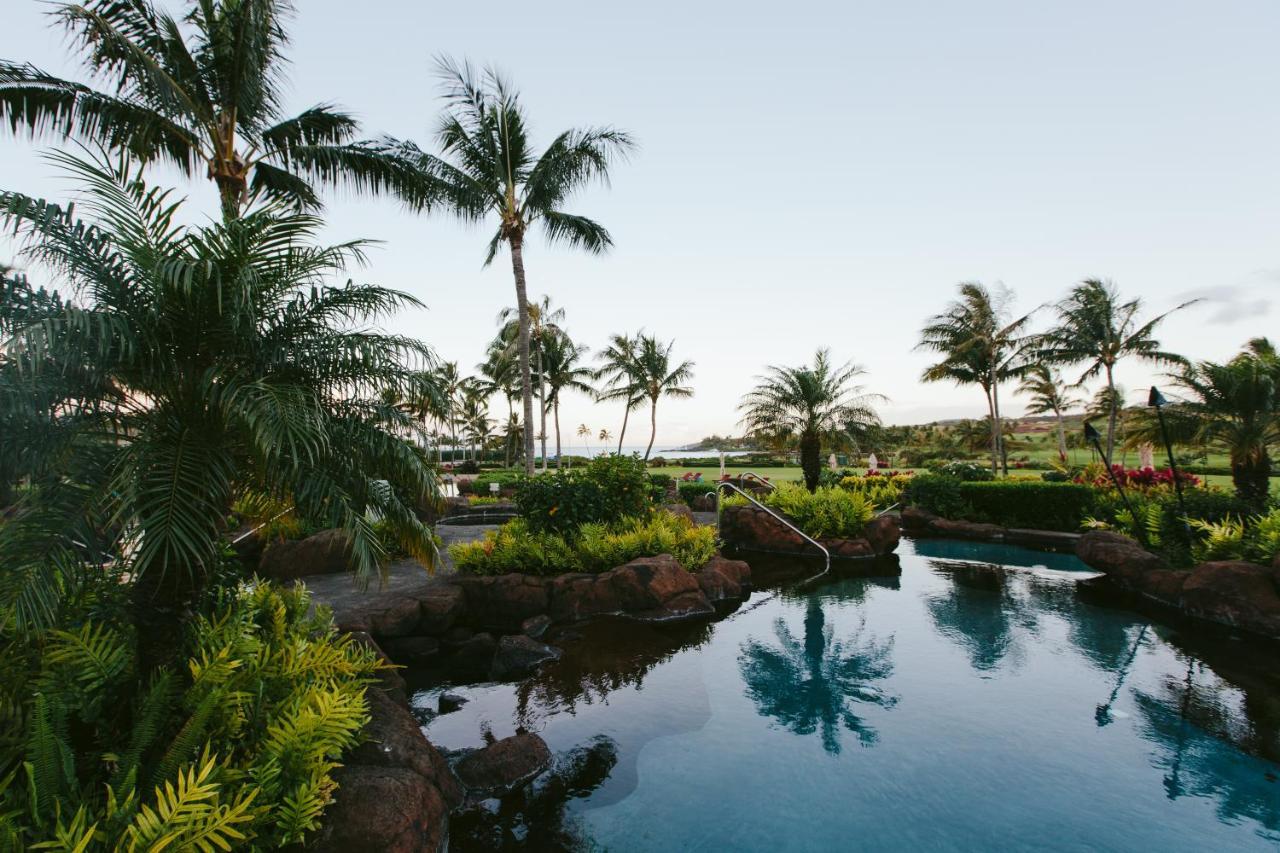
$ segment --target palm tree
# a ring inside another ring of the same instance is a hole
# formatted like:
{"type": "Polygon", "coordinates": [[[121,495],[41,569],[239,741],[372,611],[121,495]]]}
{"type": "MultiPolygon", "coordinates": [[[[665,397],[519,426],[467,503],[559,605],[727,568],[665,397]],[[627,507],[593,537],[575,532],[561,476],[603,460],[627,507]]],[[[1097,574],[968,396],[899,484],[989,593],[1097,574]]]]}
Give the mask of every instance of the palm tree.
{"type": "Polygon", "coordinates": [[[559,413],[562,394],[566,391],[577,391],[587,394],[595,393],[588,381],[594,376],[594,371],[582,364],[582,360],[589,351],[587,347],[575,344],[565,333],[545,336],[542,343],[543,368],[548,394],[548,404],[553,411],[556,442],[557,469],[563,466],[559,413]]]}
{"type": "MultiPolygon", "coordinates": [[[[488,393],[500,393],[505,397],[508,408],[508,421],[514,413],[514,400],[520,393],[520,378],[518,361],[513,351],[499,339],[491,343],[484,362],[476,367],[485,378],[488,393]]],[[[504,444],[504,461],[506,468],[511,466],[512,444],[509,439],[504,444]]]]}
{"type": "Polygon", "coordinates": [[[694,363],[687,360],[672,368],[671,353],[674,346],[674,340],[664,345],[653,336],[641,334],[637,339],[635,370],[637,378],[651,409],[651,434],[644,458],[649,459],[656,436],[656,409],[660,397],[690,398],[694,391],[684,383],[692,381],[694,363]]]}
{"type": "MultiPolygon", "coordinates": [[[[1264,510],[1268,501],[1272,464],[1271,449],[1280,444],[1280,359],[1268,338],[1260,338],[1249,342],[1241,353],[1225,363],[1203,362],[1186,364],[1173,378],[1182,393],[1182,399],[1165,408],[1164,414],[1171,440],[1196,447],[1225,447],[1229,457],[1234,488],[1240,498],[1259,510],[1264,510]]],[[[1145,409],[1132,430],[1131,441],[1160,441],[1159,425],[1145,409]]]]}
{"type": "MultiPolygon", "coordinates": [[[[489,244],[485,265],[491,263],[504,242],[510,250],[518,313],[518,343],[525,425],[526,473],[533,474],[533,412],[530,355],[530,322],[523,254],[525,239],[533,225],[540,223],[546,239],[599,255],[613,244],[607,229],[589,218],[562,209],[571,196],[595,179],[606,181],[613,160],[634,148],[630,135],[613,128],[572,129],[559,134],[539,156],[531,145],[525,111],[512,85],[493,70],[478,76],[470,65],[443,60],[438,64],[446,85],[447,108],[437,136],[443,156],[427,154],[411,143],[386,142],[385,151],[397,162],[403,158],[417,164],[426,186],[438,185],[443,203],[465,221],[478,221],[490,215],[497,220],[497,230],[489,244]]],[[[429,199],[420,186],[411,186],[406,201],[416,207],[426,207],[429,199]]]]}
{"type": "Polygon", "coordinates": [[[853,382],[866,371],[852,362],[837,367],[831,363],[829,349],[822,348],[816,351],[814,364],[797,367],[770,366],[765,375],[756,377],[757,385],[744,398],[738,409],[744,414],[741,423],[748,432],[798,438],[802,467],[807,488],[812,492],[817,488],[821,467],[821,444],[824,438],[838,445],[880,422],[871,405],[883,397],[864,393],[864,387],[853,382]]]}
{"type": "Polygon", "coordinates": [[[1058,449],[1060,461],[1066,463],[1067,451],[1064,418],[1065,412],[1080,405],[1082,400],[1072,394],[1070,389],[1057,371],[1046,365],[1038,364],[1029,366],[1018,388],[1018,393],[1026,395],[1030,398],[1027,408],[1027,413],[1035,415],[1053,414],[1055,418],[1058,449]]]}
{"type": "MultiPolygon", "coordinates": [[[[457,362],[441,362],[436,370],[435,383],[440,390],[442,407],[437,414],[444,432],[449,438],[451,455],[450,462],[456,459],[458,441],[457,430],[457,413],[464,381],[457,362]]],[[[443,462],[442,446],[439,457],[443,462]]]]}
{"type": "Polygon", "coordinates": [[[959,385],[975,384],[984,389],[991,429],[990,447],[993,472],[1003,463],[1007,474],[999,402],[999,386],[1001,382],[1019,376],[1023,368],[1020,361],[1025,339],[1023,334],[1034,311],[1010,321],[1008,308],[1013,295],[1002,287],[994,294],[980,283],[970,282],[959,285],[960,298],[950,304],[944,312],[931,318],[921,333],[921,341],[917,348],[939,353],[943,360],[926,368],[922,376],[924,382],[950,380],[959,385]]]}
{"type": "Polygon", "coordinates": [[[59,3],[52,13],[104,89],[57,77],[28,64],[0,60],[0,124],[14,132],[76,140],[127,154],[145,163],[166,162],[191,177],[203,172],[218,186],[224,219],[236,218],[253,196],[284,200],[299,208],[316,209],[321,205],[313,183],[320,182],[370,192],[393,190],[420,205],[428,204],[430,180],[399,159],[390,145],[353,141],[359,126],[353,117],[329,104],[319,104],[288,118],[283,113],[288,20],[293,10],[287,0],[189,0],[180,21],[145,0],[90,0],[83,4],[59,3]]]}
{"type": "Polygon", "coordinates": [[[599,431],[598,438],[602,444],[607,445],[612,440],[612,435],[607,428],[603,428],[599,431]]]}
{"type": "MultiPolygon", "coordinates": [[[[77,379],[77,386],[45,409],[48,449],[25,504],[0,530],[0,609],[11,627],[39,629],[55,622],[63,596],[74,595],[82,567],[114,561],[130,580],[143,660],[153,667],[175,649],[185,613],[222,560],[223,527],[235,494],[246,489],[292,503],[304,519],[346,531],[356,571],[366,579],[381,568],[388,554],[373,519],[380,516],[415,553],[430,553],[432,537],[410,504],[435,493],[435,481],[420,455],[396,434],[414,428],[414,419],[384,398],[403,399],[415,394],[420,368],[435,360],[423,343],[371,331],[364,324],[416,300],[403,293],[363,284],[327,285],[326,281],[363,256],[364,243],[315,246],[318,219],[269,207],[220,224],[178,227],[179,204],[142,184],[139,165],[92,162],[57,153],[52,158],[82,182],[92,222],[79,221],[71,210],[13,193],[0,194],[0,220],[25,240],[27,258],[52,270],[78,294],[75,301],[24,324],[7,341],[5,354],[35,380],[43,362],[77,379]]],[[[41,404],[38,393],[13,395],[27,407],[41,404]]]]}
{"type": "MultiPolygon", "coordinates": [[[[527,310],[528,335],[532,362],[531,369],[531,380],[537,383],[540,415],[539,437],[541,442],[542,470],[546,472],[548,465],[546,416],[548,411],[543,354],[546,338],[563,333],[562,325],[565,315],[564,308],[553,308],[550,297],[545,294],[539,301],[528,303],[527,310]]],[[[520,338],[520,313],[518,308],[506,307],[498,315],[499,330],[498,339],[504,341],[510,350],[518,359],[520,338]]]]}
{"type": "Polygon", "coordinates": [[[586,449],[588,458],[591,456],[591,449],[589,443],[592,435],[592,431],[585,423],[581,423],[577,430],[577,436],[583,440],[585,449],[586,449]]]}
{"type": "MultiPolygon", "coordinates": [[[[1111,400],[1116,400],[1114,370],[1118,362],[1126,357],[1167,365],[1181,365],[1187,362],[1182,356],[1162,350],[1153,335],[1155,328],[1171,314],[1193,304],[1198,300],[1187,301],[1139,325],[1137,317],[1142,307],[1140,298],[1123,303],[1115,286],[1107,281],[1089,279],[1074,287],[1066,298],[1056,306],[1057,326],[1039,337],[1035,345],[1044,363],[1067,366],[1085,363],[1086,367],[1076,384],[1081,385],[1100,374],[1105,375],[1107,388],[1112,390],[1111,400]]],[[[1108,412],[1107,456],[1112,457],[1116,441],[1119,402],[1108,412]]]]}
{"type": "Polygon", "coordinates": [[[619,435],[618,453],[621,454],[630,412],[646,399],[643,385],[637,369],[637,339],[626,335],[615,334],[610,337],[609,345],[597,355],[603,363],[596,373],[596,380],[604,382],[597,395],[597,401],[623,400],[624,404],[624,416],[619,435]]]}

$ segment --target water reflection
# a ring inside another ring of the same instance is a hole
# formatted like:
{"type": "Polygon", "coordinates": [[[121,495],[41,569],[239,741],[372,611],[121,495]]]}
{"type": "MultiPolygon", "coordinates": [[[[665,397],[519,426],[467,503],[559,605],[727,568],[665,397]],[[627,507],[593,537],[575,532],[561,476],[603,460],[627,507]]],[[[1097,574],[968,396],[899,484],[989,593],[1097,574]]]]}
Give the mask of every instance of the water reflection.
{"type": "Polygon", "coordinates": [[[600,735],[587,744],[558,755],[551,769],[526,788],[501,799],[488,801],[480,807],[460,814],[451,821],[450,841],[455,846],[469,849],[562,851],[591,849],[593,845],[580,821],[571,816],[571,803],[588,797],[608,779],[618,759],[618,745],[607,737],[600,735]]]}
{"type": "Polygon", "coordinates": [[[933,572],[950,582],[927,595],[927,609],[938,631],[961,647],[969,658],[971,666],[980,673],[988,673],[999,668],[1008,655],[1019,656],[1015,639],[1015,625],[1034,631],[1036,624],[1034,612],[1029,608],[1025,590],[1017,591],[1011,581],[1012,573],[1000,566],[955,561],[931,560],[929,565],[933,572]]]}
{"type": "Polygon", "coordinates": [[[1213,800],[1220,819],[1237,823],[1242,817],[1256,821],[1267,830],[1264,837],[1280,842],[1280,785],[1276,773],[1245,757],[1224,751],[1222,740],[1237,744],[1250,739],[1249,721],[1230,705],[1231,692],[1203,664],[1188,656],[1182,679],[1165,678],[1154,693],[1135,689],[1134,697],[1142,718],[1142,735],[1156,746],[1152,763],[1164,772],[1162,780],[1167,798],[1200,797],[1213,800]],[[1258,785],[1258,775],[1264,775],[1273,785],[1258,785]]]}
{"type": "MultiPolygon", "coordinates": [[[[874,684],[892,675],[893,636],[884,641],[865,636],[865,618],[861,619],[853,633],[838,641],[831,626],[827,625],[821,594],[807,595],[802,637],[797,638],[781,616],[774,621],[775,645],[750,638],[742,644],[738,662],[748,693],[760,713],[800,736],[819,732],[824,750],[833,756],[841,753],[841,727],[855,734],[861,746],[875,744],[878,734],[858,713],[860,703],[889,709],[898,701],[874,684]]],[[[857,591],[866,588],[862,582],[840,585],[857,591]]]]}

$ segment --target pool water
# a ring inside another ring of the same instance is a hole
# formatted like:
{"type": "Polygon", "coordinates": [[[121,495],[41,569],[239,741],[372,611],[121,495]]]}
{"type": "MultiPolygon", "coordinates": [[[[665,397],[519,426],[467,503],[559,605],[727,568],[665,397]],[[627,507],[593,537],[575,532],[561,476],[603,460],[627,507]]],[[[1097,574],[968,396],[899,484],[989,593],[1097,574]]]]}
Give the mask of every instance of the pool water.
{"type": "MultiPolygon", "coordinates": [[[[1133,611],[1092,601],[1075,587],[1088,574],[1074,558],[1002,546],[904,540],[899,577],[822,579],[808,587],[759,590],[739,611],[717,623],[653,627],[618,621],[596,622],[564,642],[565,658],[523,684],[458,687],[471,700],[461,710],[431,718],[424,730],[443,749],[474,747],[522,728],[540,733],[557,756],[555,766],[528,790],[453,819],[450,849],[717,850],[1275,850],[1280,841],[1280,669],[1270,652],[1239,640],[1192,640],[1133,611]]],[[[438,689],[414,697],[420,709],[434,708],[438,689]]]]}

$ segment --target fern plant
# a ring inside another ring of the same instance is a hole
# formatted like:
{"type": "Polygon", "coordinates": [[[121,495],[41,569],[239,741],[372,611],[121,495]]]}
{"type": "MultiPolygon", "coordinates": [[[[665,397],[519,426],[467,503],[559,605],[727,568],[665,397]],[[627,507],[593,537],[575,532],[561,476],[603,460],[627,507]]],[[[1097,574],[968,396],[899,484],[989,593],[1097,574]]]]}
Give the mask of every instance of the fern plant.
{"type": "Polygon", "coordinates": [[[206,614],[197,617],[187,631],[181,666],[139,677],[132,629],[90,615],[74,627],[49,632],[33,654],[11,640],[6,647],[21,652],[0,665],[6,678],[0,686],[0,849],[61,851],[274,849],[304,841],[317,827],[336,787],[332,774],[369,719],[364,691],[382,664],[369,649],[336,632],[327,613],[312,613],[308,596],[301,588],[281,589],[268,584],[246,584],[222,591],[206,614]]]}

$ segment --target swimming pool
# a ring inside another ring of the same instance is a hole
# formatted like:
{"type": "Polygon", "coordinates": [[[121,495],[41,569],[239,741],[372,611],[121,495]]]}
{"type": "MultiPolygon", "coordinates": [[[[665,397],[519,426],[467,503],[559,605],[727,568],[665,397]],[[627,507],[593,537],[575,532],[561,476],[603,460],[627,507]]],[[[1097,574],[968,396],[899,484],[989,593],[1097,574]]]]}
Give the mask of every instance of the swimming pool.
{"type": "MultiPolygon", "coordinates": [[[[424,731],[446,750],[482,745],[485,729],[502,738],[520,727],[539,732],[558,756],[556,765],[527,791],[453,819],[451,849],[746,850],[1135,850],[1274,849],[1280,841],[1280,683],[1276,665],[1240,640],[1195,641],[1128,610],[1092,603],[1075,588],[1085,569],[1071,557],[1002,546],[922,540],[902,542],[900,577],[826,578],[804,589],[759,590],[737,613],[717,623],[654,627],[616,621],[594,623],[563,644],[566,657],[523,684],[460,687],[470,701],[458,711],[429,719],[424,731]]],[[[414,697],[420,708],[435,707],[436,690],[414,697]]]]}

